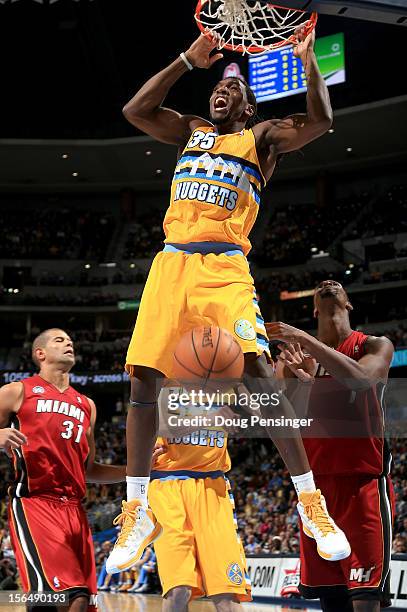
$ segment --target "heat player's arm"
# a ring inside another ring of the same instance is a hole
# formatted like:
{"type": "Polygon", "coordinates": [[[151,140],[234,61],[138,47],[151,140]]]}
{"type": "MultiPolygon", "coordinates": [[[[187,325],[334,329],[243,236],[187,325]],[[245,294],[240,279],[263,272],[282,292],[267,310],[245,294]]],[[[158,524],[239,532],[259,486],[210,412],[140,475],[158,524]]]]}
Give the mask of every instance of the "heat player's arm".
{"type": "Polygon", "coordinates": [[[292,406],[295,412],[297,417],[302,418],[306,416],[308,412],[309,401],[312,388],[313,379],[309,382],[305,383],[299,380],[295,373],[282,362],[278,359],[275,370],[275,375],[278,381],[280,390],[286,395],[292,406]]]}
{"type": "Polygon", "coordinates": [[[16,382],[7,384],[0,388],[0,448],[9,451],[10,449],[17,448],[23,444],[27,444],[27,439],[25,435],[16,429],[8,427],[10,423],[10,419],[12,415],[18,412],[24,397],[23,384],[20,382],[16,382]]]}
{"type": "Polygon", "coordinates": [[[6,427],[9,423],[13,413],[17,413],[23,400],[24,395],[23,384],[20,382],[14,382],[5,385],[0,388],[0,428],[6,427]]]}
{"type": "Polygon", "coordinates": [[[360,389],[366,389],[380,382],[386,382],[394,351],[393,345],[389,339],[385,337],[379,337],[369,336],[365,345],[365,354],[358,362],[345,355],[323,344],[313,337],[306,334],[303,344],[307,351],[335,378],[350,388],[355,390],[360,389]]]}
{"type": "Polygon", "coordinates": [[[126,466],[117,466],[102,464],[95,461],[95,448],[94,431],[96,419],[96,407],[94,401],[87,397],[91,408],[91,423],[86,435],[89,446],[89,452],[86,463],[86,481],[90,483],[110,484],[124,481],[126,477],[126,466]]]}

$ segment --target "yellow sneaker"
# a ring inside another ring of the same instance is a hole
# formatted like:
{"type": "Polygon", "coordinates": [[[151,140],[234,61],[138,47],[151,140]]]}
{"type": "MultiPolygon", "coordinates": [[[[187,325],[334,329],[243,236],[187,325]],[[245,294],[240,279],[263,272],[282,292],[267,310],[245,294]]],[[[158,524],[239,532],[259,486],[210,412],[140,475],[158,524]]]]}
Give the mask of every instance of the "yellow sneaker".
{"type": "Polygon", "coordinates": [[[348,541],[343,531],[339,529],[329,514],[326,505],[325,499],[319,489],[314,492],[303,492],[299,494],[299,500],[297,505],[297,509],[301,518],[304,533],[309,537],[315,539],[319,555],[325,560],[336,561],[347,558],[351,554],[351,549],[348,541]]]}
{"type": "Polygon", "coordinates": [[[114,519],[113,524],[121,526],[121,530],[117,539],[115,545],[106,561],[106,571],[110,574],[116,573],[127,570],[135,564],[141,557],[146,547],[161,535],[162,529],[150,508],[145,508],[138,499],[127,501],[122,501],[122,512],[114,519]]]}

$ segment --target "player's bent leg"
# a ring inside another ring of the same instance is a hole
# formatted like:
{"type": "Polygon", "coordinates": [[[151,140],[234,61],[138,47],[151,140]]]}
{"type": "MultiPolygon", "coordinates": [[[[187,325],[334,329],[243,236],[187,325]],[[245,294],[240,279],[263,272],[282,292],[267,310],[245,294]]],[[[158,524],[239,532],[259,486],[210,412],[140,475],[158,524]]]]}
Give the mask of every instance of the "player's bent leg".
{"type": "MultiPolygon", "coordinates": [[[[127,475],[131,477],[148,477],[151,470],[151,459],[158,429],[158,414],[157,401],[160,389],[160,380],[164,378],[163,374],[157,370],[137,365],[134,369],[134,374],[131,378],[131,408],[128,412],[126,431],[127,453],[127,475]]],[[[128,491],[128,499],[132,499],[132,490],[128,491]]],[[[134,489],[135,497],[139,491],[134,489]]]]}
{"type": "Polygon", "coordinates": [[[354,610],[351,599],[346,595],[337,595],[334,597],[324,597],[320,598],[321,608],[322,612],[353,612],[354,610]]]}
{"type": "Polygon", "coordinates": [[[114,524],[120,525],[121,530],[114,547],[106,562],[107,572],[111,574],[126,570],[135,564],[141,557],[146,547],[150,544],[161,534],[162,530],[153,513],[148,507],[147,496],[151,462],[158,426],[158,414],[157,401],[160,388],[160,381],[164,375],[160,372],[151,368],[140,366],[135,366],[132,373],[131,384],[131,406],[128,412],[126,432],[127,452],[127,501],[122,501],[122,512],[114,519],[114,524]]]}
{"type": "Polygon", "coordinates": [[[188,604],[190,600],[192,591],[190,587],[186,586],[179,586],[172,589],[165,595],[163,599],[162,608],[163,612],[187,612],[188,608],[188,604]]]}
{"type": "MultiPolygon", "coordinates": [[[[343,531],[339,529],[329,514],[326,505],[325,500],[320,491],[316,490],[312,474],[299,429],[292,429],[290,438],[276,437],[274,429],[269,428],[268,432],[290,473],[299,498],[297,508],[302,520],[303,528],[306,535],[316,540],[318,553],[323,558],[330,561],[337,561],[347,558],[351,552],[350,545],[343,531]]],[[[253,353],[246,353],[245,358],[245,373],[244,382],[250,393],[265,393],[269,395],[276,391],[273,372],[268,364],[264,353],[258,356],[253,353]]],[[[289,400],[280,394],[280,402],[276,405],[262,406],[261,410],[264,417],[273,417],[298,418],[289,400]]]]}
{"type": "Polygon", "coordinates": [[[353,612],[380,612],[381,608],[380,601],[378,600],[353,600],[353,612]]]}
{"type": "MultiPolygon", "coordinates": [[[[265,353],[258,355],[254,353],[245,353],[245,373],[244,382],[250,393],[271,393],[276,392],[277,388],[274,375],[272,370],[266,359],[265,353]]],[[[310,472],[310,467],[299,429],[293,431],[293,438],[273,438],[273,430],[268,428],[268,433],[272,439],[279,453],[291,475],[294,476],[310,472]]],[[[267,406],[263,406],[263,416],[271,418],[283,416],[287,418],[298,418],[290,402],[282,395],[280,404],[267,406]]]]}
{"type": "Polygon", "coordinates": [[[236,600],[236,598],[233,594],[229,594],[221,594],[213,596],[210,598],[213,602],[217,611],[218,612],[234,612],[242,609],[240,602],[236,600]]]}

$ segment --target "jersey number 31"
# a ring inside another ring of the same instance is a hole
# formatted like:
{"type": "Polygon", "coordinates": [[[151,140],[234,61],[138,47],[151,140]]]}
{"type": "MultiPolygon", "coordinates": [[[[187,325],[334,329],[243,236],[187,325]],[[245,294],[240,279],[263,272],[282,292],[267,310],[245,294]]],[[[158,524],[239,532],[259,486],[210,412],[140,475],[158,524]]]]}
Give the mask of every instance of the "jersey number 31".
{"type": "MultiPolygon", "coordinates": [[[[75,425],[72,421],[68,420],[65,420],[62,424],[66,427],[65,431],[61,432],[61,437],[66,438],[64,439],[69,439],[74,435],[75,431],[74,429],[75,425]]],[[[79,424],[77,426],[77,431],[76,436],[73,440],[77,443],[81,442],[80,441],[83,430],[83,426],[79,424]]]]}

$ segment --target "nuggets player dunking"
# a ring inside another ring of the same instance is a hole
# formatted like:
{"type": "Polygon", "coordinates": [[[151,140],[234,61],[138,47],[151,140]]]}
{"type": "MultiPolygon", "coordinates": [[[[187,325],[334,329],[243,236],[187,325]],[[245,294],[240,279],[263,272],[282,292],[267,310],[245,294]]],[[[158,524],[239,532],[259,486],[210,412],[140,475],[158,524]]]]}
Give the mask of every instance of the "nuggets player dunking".
{"type": "MultiPolygon", "coordinates": [[[[384,435],[384,413],[382,403],[384,389],[393,354],[393,346],[387,338],[370,336],[351,329],[349,317],[352,306],[341,284],[332,280],[321,282],[314,293],[315,315],[318,320],[318,340],[299,330],[284,324],[267,324],[268,333],[274,338],[299,343],[316,360],[315,369],[309,376],[316,377],[309,399],[308,415],[314,419],[314,426],[304,442],[317,485],[322,489],[333,518],[348,536],[353,551],[348,558],[329,564],[323,563],[316,552],[314,542],[301,531],[301,593],[308,598],[320,598],[323,612],[379,612],[380,608],[390,605],[389,587],[392,534],[393,490],[389,475],[391,456],[384,435]]],[[[300,377],[308,367],[306,360],[291,364],[290,369],[300,377]]],[[[293,360],[288,351],[282,358],[288,363],[293,360]]]]}
{"type": "MultiPolygon", "coordinates": [[[[268,341],[246,256],[250,249],[249,235],[258,213],[261,190],[272,176],[279,155],[300,148],[327,131],[333,121],[327,88],[319,70],[313,48],[315,35],[299,26],[294,53],[302,62],[308,84],[307,113],[263,122],[256,120],[256,98],[246,82],[238,78],[224,78],[214,87],[210,100],[210,121],[191,115],[182,115],[161,105],[173,84],[192,67],[208,68],[222,56],[219,52],[212,55],[217,43],[215,37],[201,35],[186,52],[146,83],[124,109],[125,116],[135,126],[158,140],[178,146],[179,156],[172,183],[170,205],[164,220],[165,247],[154,259],[143,294],[132,338],[127,353],[126,368],[131,378],[131,406],[127,421],[127,501],[118,520],[122,526],[121,535],[106,563],[110,573],[125,570],[138,560],[144,547],[160,535],[161,529],[148,505],[147,498],[151,457],[157,431],[157,399],[162,377],[171,377],[173,353],[179,339],[188,330],[201,325],[225,327],[240,344],[245,357],[245,382],[250,392],[273,392],[273,374],[268,362],[268,341]]],[[[292,477],[301,501],[302,492],[316,489],[299,431],[295,430],[285,439],[279,438],[274,441],[292,477]]],[[[318,519],[311,526],[319,540],[318,548],[327,559],[348,557],[350,550],[345,535],[337,528],[334,538],[327,539],[317,525],[318,519]]],[[[291,405],[282,398],[278,410],[286,416],[294,416],[291,405]]],[[[326,516],[326,509],[320,508],[315,513],[308,504],[306,512],[315,517],[326,516]]]]}
{"type": "Polygon", "coordinates": [[[55,602],[77,612],[96,609],[96,580],[93,542],[82,500],[85,494],[85,478],[90,482],[119,482],[125,479],[125,468],[94,463],[94,428],[96,417],[96,409],[93,401],[69,385],[69,372],[75,362],[73,343],[64,330],[50,329],[40,334],[33,342],[33,359],[40,369],[39,374],[19,382],[5,385],[0,390],[0,447],[11,451],[15,472],[15,479],[9,491],[9,525],[12,543],[24,590],[31,593],[55,593],[67,597],[55,602]]]}

